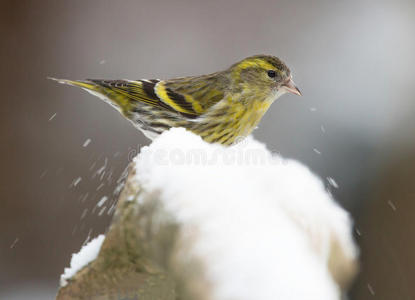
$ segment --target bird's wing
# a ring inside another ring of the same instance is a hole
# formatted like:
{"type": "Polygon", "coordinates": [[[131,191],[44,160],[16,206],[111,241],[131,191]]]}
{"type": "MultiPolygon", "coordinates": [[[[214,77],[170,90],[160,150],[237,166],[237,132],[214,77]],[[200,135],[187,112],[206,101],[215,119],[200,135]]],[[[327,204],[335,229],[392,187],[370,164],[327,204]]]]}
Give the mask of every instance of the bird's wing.
{"type": "Polygon", "coordinates": [[[107,98],[117,106],[125,113],[131,110],[137,103],[141,103],[154,106],[174,112],[189,118],[196,118],[205,112],[205,110],[222,99],[224,94],[218,90],[214,90],[208,81],[204,83],[203,79],[197,80],[193,80],[197,77],[189,77],[165,81],[161,81],[156,79],[150,80],[138,80],[134,81],[126,80],[106,80],[90,79],[83,81],[55,79],[62,83],[80,87],[107,98]]]}
{"type": "Polygon", "coordinates": [[[157,95],[161,97],[166,103],[178,109],[185,109],[185,110],[199,115],[203,113],[212,106],[223,99],[224,99],[226,93],[226,89],[229,83],[227,78],[221,73],[212,73],[214,74],[199,76],[178,78],[165,81],[159,84],[156,88],[157,95]]]}

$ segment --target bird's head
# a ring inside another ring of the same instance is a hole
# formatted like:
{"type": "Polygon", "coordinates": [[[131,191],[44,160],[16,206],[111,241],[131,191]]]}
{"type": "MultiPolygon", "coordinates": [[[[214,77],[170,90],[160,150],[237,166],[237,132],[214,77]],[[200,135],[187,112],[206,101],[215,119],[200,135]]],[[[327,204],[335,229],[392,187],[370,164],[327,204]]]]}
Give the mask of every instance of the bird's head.
{"type": "Polygon", "coordinates": [[[288,67],[277,57],[265,55],[257,55],[246,58],[230,67],[230,77],[233,84],[234,88],[240,89],[244,92],[251,91],[256,94],[271,95],[269,96],[275,95],[275,98],[287,92],[297,95],[301,95],[300,91],[293,82],[291,73],[288,67]]]}

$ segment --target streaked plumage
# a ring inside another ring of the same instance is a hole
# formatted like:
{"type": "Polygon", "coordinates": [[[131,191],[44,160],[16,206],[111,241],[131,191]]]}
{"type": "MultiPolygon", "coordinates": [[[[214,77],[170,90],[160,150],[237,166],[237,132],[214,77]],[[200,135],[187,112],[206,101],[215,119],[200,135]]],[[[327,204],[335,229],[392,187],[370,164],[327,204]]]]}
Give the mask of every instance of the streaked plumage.
{"type": "Polygon", "coordinates": [[[97,96],[114,106],[139,129],[148,137],[152,139],[164,131],[172,127],[183,127],[199,135],[207,142],[214,142],[229,145],[251,133],[274,100],[284,93],[289,92],[300,95],[292,80],[290,71],[282,61],[273,56],[257,55],[245,59],[233,65],[227,70],[207,75],[186,77],[167,80],[104,80],[90,79],[83,81],[54,79],[62,83],[80,87],[97,96]]]}

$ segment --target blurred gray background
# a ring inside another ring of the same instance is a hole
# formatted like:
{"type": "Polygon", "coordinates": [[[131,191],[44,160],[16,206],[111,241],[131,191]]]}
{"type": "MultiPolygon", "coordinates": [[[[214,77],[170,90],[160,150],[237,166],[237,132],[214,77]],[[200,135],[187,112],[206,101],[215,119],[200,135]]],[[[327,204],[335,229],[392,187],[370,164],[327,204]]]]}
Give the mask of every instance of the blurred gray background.
{"type": "Polygon", "coordinates": [[[109,106],[85,92],[46,80],[47,76],[75,79],[94,78],[120,79],[162,78],[209,73],[220,70],[247,56],[264,53],[279,56],[290,66],[304,97],[284,96],[271,107],[254,134],[272,150],[303,162],[322,178],[337,200],[354,215],[356,226],[356,239],[362,248],[362,270],[351,292],[351,299],[415,299],[415,220],[415,118],[414,83],[415,49],[415,4],[414,0],[388,1],[309,1],[305,0],[225,1],[1,1],[0,21],[1,45],[0,49],[2,94],[1,101],[1,143],[0,154],[2,169],[0,183],[0,299],[53,299],[57,289],[59,276],[69,264],[71,253],[78,251],[84,241],[106,230],[111,219],[111,212],[93,209],[104,195],[113,203],[116,198],[117,181],[134,153],[149,141],[109,106]],[[332,177],[340,186],[336,189],[328,184],[327,177],[332,177]]]}

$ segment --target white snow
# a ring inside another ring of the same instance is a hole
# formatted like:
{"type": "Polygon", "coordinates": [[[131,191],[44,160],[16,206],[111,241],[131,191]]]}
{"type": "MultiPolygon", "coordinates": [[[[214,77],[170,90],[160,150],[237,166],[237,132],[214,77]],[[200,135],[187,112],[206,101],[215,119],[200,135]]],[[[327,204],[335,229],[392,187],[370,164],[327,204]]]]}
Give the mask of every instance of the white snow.
{"type": "Polygon", "coordinates": [[[321,151],[317,150],[319,149],[313,148],[313,151],[317,154],[321,155],[321,151]]]}
{"type": "Polygon", "coordinates": [[[373,288],[368,282],[367,286],[369,291],[372,295],[373,297],[375,294],[375,293],[373,288]]]}
{"type": "Polygon", "coordinates": [[[84,141],[83,146],[84,147],[86,147],[90,144],[91,140],[89,137],[88,139],[84,141]]]}
{"type": "Polygon", "coordinates": [[[339,188],[339,186],[335,180],[331,177],[327,177],[327,182],[328,180],[329,184],[335,188],[339,188]]]}
{"type": "Polygon", "coordinates": [[[60,283],[61,287],[66,286],[69,279],[73,276],[80,270],[91,262],[97,257],[103,242],[105,238],[105,236],[101,234],[82,247],[80,251],[77,253],[72,254],[72,256],[69,268],[65,268],[64,272],[60,278],[60,283]]]}
{"type": "Polygon", "coordinates": [[[54,113],[53,116],[52,114],[48,120],[49,121],[51,121],[56,117],[57,113],[54,113]]]}
{"type": "Polygon", "coordinates": [[[108,199],[108,197],[107,196],[103,196],[99,201],[97,204],[98,207],[101,207],[108,199]]]}
{"type": "Polygon", "coordinates": [[[11,249],[13,249],[16,245],[19,240],[19,238],[17,237],[10,246],[11,249]]]}
{"type": "Polygon", "coordinates": [[[394,203],[390,200],[388,200],[388,202],[389,206],[393,209],[392,210],[396,211],[396,207],[394,203]]]}
{"type": "Polygon", "coordinates": [[[81,177],[77,177],[72,183],[73,186],[75,187],[81,182],[82,178],[81,177]]]}
{"type": "MultiPolygon", "coordinates": [[[[232,147],[206,143],[199,137],[180,128],[176,128],[164,133],[156,139],[135,158],[136,178],[148,192],[159,191],[161,200],[167,212],[173,216],[181,226],[180,239],[188,243],[178,252],[185,262],[193,258],[199,259],[205,267],[204,272],[198,272],[195,276],[203,276],[209,282],[210,300],[271,300],[279,299],[286,300],[311,299],[326,300],[340,299],[340,290],[328,269],[328,261],[334,241],[338,243],[346,259],[353,261],[358,253],[352,239],[351,221],[346,211],[334,202],[321,181],[305,166],[294,160],[288,160],[273,154],[262,144],[250,137],[232,147]]],[[[203,278],[193,278],[197,282],[201,282],[203,278]]]]}

